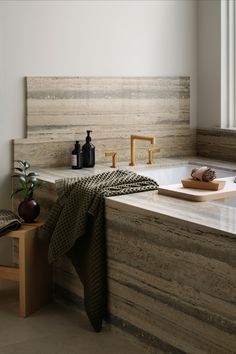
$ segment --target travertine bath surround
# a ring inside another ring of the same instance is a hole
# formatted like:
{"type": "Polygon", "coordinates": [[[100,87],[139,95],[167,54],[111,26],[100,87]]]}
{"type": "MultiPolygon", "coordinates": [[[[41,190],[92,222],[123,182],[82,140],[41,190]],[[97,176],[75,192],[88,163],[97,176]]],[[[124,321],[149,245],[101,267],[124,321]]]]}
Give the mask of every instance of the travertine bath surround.
{"type": "MultiPolygon", "coordinates": [[[[158,195],[156,191],[111,198],[106,201],[106,218],[107,232],[110,310],[111,322],[135,336],[148,345],[153,352],[234,354],[236,350],[236,272],[235,253],[236,249],[235,208],[227,205],[208,202],[201,204],[158,195]]],[[[46,169],[38,169],[45,182],[35,194],[41,204],[42,216],[47,215],[48,210],[57,196],[54,188],[55,180],[64,177],[85,176],[104,171],[108,166],[96,165],[94,169],[84,169],[78,172],[70,170],[70,156],[75,138],[83,140],[87,129],[92,129],[98,162],[105,162],[104,151],[117,149],[120,160],[126,161],[127,166],[130,158],[130,134],[152,135],[156,137],[156,146],[161,148],[161,156],[186,156],[195,154],[195,133],[189,128],[189,77],[157,78],[103,78],[34,77],[26,79],[27,87],[27,138],[14,141],[14,159],[28,159],[34,167],[46,166],[46,169]]],[[[83,291],[76,272],[65,257],[55,264],[54,278],[57,292],[78,304],[82,303],[83,291]]],[[[147,146],[142,142],[137,148],[137,160],[147,161],[147,146]]],[[[158,165],[167,164],[171,166],[178,163],[177,159],[166,159],[160,158],[158,165]]],[[[231,165],[236,170],[236,164],[231,165]]]]}
{"type": "Polygon", "coordinates": [[[228,161],[236,161],[236,129],[197,129],[197,154],[201,156],[212,158],[220,159],[228,161]]]}
{"type": "MultiPolygon", "coordinates": [[[[134,336],[151,347],[153,352],[159,351],[175,353],[236,353],[236,281],[236,265],[235,261],[236,241],[236,219],[235,208],[221,201],[198,203],[158,195],[156,191],[110,198],[106,199],[106,214],[109,285],[109,309],[112,323],[134,336]]],[[[83,290],[77,274],[67,258],[62,258],[54,266],[54,277],[56,293],[60,295],[82,307],[83,290]]],[[[108,167],[97,165],[95,169],[86,169],[76,172],[69,169],[58,168],[38,169],[45,183],[38,191],[36,195],[41,204],[43,213],[47,213],[48,208],[56,197],[54,182],[64,176],[87,175],[100,172],[108,167]]],[[[175,159],[160,159],[158,165],[176,166],[187,161],[175,159]]],[[[209,164],[224,167],[223,162],[192,159],[191,164],[209,164]]],[[[232,163],[224,166],[236,170],[236,165],[232,163]]]]}

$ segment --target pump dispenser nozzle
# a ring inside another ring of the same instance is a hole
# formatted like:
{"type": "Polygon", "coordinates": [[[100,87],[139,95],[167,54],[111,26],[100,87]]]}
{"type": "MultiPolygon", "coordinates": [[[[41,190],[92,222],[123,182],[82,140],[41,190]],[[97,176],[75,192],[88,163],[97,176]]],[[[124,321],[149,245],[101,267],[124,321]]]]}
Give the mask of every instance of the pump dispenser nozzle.
{"type": "Polygon", "coordinates": [[[87,133],[86,142],[90,142],[91,140],[90,132],[91,134],[92,130],[91,130],[87,130],[87,133]]]}

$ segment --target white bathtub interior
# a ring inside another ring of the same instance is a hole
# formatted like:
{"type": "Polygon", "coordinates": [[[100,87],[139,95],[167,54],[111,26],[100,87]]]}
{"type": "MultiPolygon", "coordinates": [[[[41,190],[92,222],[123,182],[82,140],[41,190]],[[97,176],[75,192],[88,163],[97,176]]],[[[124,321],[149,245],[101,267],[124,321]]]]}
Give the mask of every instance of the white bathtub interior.
{"type": "MultiPolygon", "coordinates": [[[[181,183],[181,179],[183,179],[191,177],[191,172],[193,168],[198,167],[196,164],[187,164],[185,165],[169,167],[152,167],[141,171],[137,171],[138,174],[149,177],[153,179],[161,186],[173,184],[181,183]]],[[[221,178],[234,176],[236,175],[236,171],[230,169],[214,168],[216,172],[216,178],[221,178]]],[[[227,197],[229,198],[219,199],[212,202],[213,203],[220,204],[231,207],[236,208],[236,197],[227,197]]]]}
{"type": "MultiPolygon", "coordinates": [[[[191,164],[187,164],[185,165],[169,167],[153,167],[145,169],[146,170],[137,171],[138,174],[149,177],[153,179],[161,186],[163,186],[173,184],[181,183],[181,180],[187,178],[191,177],[191,173],[192,169],[199,166],[191,164]]],[[[227,170],[219,168],[213,168],[216,172],[216,177],[219,178],[234,176],[235,176],[236,172],[236,171],[231,170],[227,170]]]]}

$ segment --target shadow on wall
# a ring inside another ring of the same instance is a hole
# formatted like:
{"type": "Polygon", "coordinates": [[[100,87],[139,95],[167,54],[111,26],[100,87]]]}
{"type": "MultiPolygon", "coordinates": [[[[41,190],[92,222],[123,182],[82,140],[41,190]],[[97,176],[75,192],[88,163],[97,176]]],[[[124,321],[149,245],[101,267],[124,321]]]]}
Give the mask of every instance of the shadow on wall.
{"type": "Polygon", "coordinates": [[[11,209],[12,203],[10,196],[11,196],[12,181],[11,178],[11,171],[13,164],[13,146],[12,141],[8,141],[6,142],[1,142],[0,147],[1,154],[0,157],[0,208],[3,209],[11,209]],[[8,160],[4,159],[4,156],[9,156],[10,154],[10,159],[8,160]],[[8,171],[6,173],[2,172],[4,171],[8,171]]]}

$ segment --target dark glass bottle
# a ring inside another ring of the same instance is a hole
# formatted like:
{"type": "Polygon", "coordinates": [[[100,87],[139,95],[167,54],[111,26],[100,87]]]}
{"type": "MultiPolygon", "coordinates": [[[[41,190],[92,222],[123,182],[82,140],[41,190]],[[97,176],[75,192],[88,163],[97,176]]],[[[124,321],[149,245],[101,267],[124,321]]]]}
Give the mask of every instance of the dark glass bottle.
{"type": "Polygon", "coordinates": [[[83,146],[82,148],[83,154],[83,166],[86,167],[94,167],[95,163],[95,146],[91,143],[91,139],[90,134],[92,132],[91,130],[87,130],[87,133],[86,142],[83,146]]]}
{"type": "Polygon", "coordinates": [[[76,141],[74,151],[73,149],[72,154],[71,161],[72,169],[81,169],[83,166],[83,153],[80,147],[79,141],[76,141]]]}

